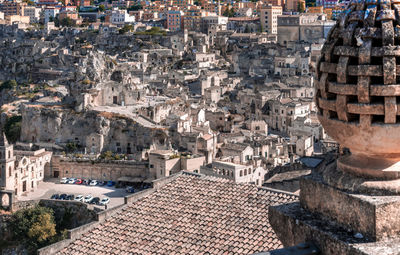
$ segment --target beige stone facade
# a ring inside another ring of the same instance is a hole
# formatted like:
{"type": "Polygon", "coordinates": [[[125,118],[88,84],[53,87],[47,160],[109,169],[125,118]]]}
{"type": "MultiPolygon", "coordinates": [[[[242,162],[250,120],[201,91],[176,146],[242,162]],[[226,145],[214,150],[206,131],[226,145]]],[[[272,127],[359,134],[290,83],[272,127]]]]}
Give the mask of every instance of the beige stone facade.
{"type": "Polygon", "coordinates": [[[200,167],[204,165],[205,161],[205,156],[196,157],[198,156],[180,156],[169,150],[156,150],[150,152],[149,157],[149,177],[156,179],[169,176],[182,170],[194,172],[199,172],[200,167]]]}
{"type": "Polygon", "coordinates": [[[268,5],[260,10],[260,19],[261,25],[265,32],[269,34],[277,34],[278,16],[283,14],[282,13],[282,7],[280,6],[276,6],[268,5]]]}
{"type": "Polygon", "coordinates": [[[14,192],[17,197],[23,194],[35,189],[40,182],[43,181],[45,169],[49,169],[52,155],[52,152],[48,152],[43,149],[32,151],[24,151],[14,150],[13,145],[9,144],[4,134],[3,135],[0,140],[0,163],[1,167],[0,176],[0,189],[10,190],[14,192]]]}
{"type": "Polygon", "coordinates": [[[80,159],[71,159],[63,157],[53,157],[52,166],[52,171],[46,173],[46,177],[60,177],[58,178],[67,177],[89,179],[94,179],[104,181],[118,181],[121,177],[135,178],[142,181],[147,179],[148,168],[146,162],[120,161],[98,162],[94,162],[90,160],[80,159]]]}

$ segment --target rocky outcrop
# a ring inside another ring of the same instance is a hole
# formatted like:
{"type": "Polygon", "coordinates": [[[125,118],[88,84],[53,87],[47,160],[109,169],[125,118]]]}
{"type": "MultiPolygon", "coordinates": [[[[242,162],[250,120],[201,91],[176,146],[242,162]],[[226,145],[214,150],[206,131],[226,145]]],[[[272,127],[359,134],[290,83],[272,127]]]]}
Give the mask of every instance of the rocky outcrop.
{"type": "Polygon", "coordinates": [[[167,131],[162,129],[145,127],[131,119],[117,114],[107,113],[100,113],[93,111],[87,111],[83,113],[78,113],[72,110],[64,109],[55,107],[51,108],[47,108],[40,105],[35,105],[25,105],[22,111],[22,120],[21,141],[26,142],[47,142],[61,144],[61,145],[72,142],[84,147],[88,146],[86,138],[95,134],[102,137],[104,141],[103,147],[103,151],[109,150],[114,151],[120,150],[121,153],[127,153],[129,148],[130,152],[139,151],[145,148],[149,148],[153,144],[166,145],[168,142],[167,131]]]}

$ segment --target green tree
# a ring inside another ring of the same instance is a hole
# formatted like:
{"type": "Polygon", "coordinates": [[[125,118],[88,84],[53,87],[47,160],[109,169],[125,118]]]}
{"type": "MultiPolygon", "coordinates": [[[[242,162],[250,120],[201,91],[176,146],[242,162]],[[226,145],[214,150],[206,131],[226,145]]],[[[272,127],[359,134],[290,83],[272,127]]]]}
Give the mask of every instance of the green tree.
{"type": "Polygon", "coordinates": [[[24,243],[30,248],[35,250],[39,248],[43,247],[55,241],[55,236],[57,235],[55,222],[52,209],[39,206],[32,208],[24,209],[20,210],[13,214],[10,223],[10,229],[12,232],[14,240],[22,241],[24,243]]]}
{"type": "Polygon", "coordinates": [[[19,139],[21,132],[21,128],[22,116],[13,116],[9,118],[8,119],[4,127],[4,130],[9,142],[14,143],[19,139]]]}
{"type": "Polygon", "coordinates": [[[129,11],[135,11],[143,9],[142,5],[140,4],[136,4],[131,6],[126,10],[129,11]]]}
{"type": "Polygon", "coordinates": [[[299,1],[297,7],[297,9],[299,13],[303,13],[305,10],[303,3],[299,1]]]}
{"type": "Polygon", "coordinates": [[[133,30],[133,26],[129,24],[125,24],[119,31],[119,34],[124,34],[132,30],[133,30]]]}
{"type": "Polygon", "coordinates": [[[102,4],[100,5],[99,6],[99,10],[100,12],[104,12],[106,9],[104,5],[102,4]]]}
{"type": "Polygon", "coordinates": [[[0,91],[4,89],[15,89],[18,85],[18,83],[14,80],[9,80],[4,82],[3,82],[0,87],[0,91]]]}
{"type": "Polygon", "coordinates": [[[76,26],[74,22],[71,18],[67,17],[61,20],[60,21],[60,26],[65,27],[74,27],[76,26]]]}
{"type": "Polygon", "coordinates": [[[37,216],[37,219],[34,220],[28,231],[28,237],[33,240],[37,241],[39,243],[43,243],[51,238],[56,235],[56,231],[55,226],[53,215],[50,213],[44,213],[37,216]]]}
{"type": "Polygon", "coordinates": [[[34,2],[30,0],[24,0],[22,1],[28,4],[28,5],[33,6],[34,4],[34,2]]]}
{"type": "Polygon", "coordinates": [[[77,145],[75,143],[71,142],[70,142],[66,144],[66,148],[68,152],[75,152],[77,149],[77,145]]]}
{"type": "Polygon", "coordinates": [[[100,157],[107,160],[113,160],[114,158],[113,153],[111,151],[107,151],[103,153],[100,157]]]}

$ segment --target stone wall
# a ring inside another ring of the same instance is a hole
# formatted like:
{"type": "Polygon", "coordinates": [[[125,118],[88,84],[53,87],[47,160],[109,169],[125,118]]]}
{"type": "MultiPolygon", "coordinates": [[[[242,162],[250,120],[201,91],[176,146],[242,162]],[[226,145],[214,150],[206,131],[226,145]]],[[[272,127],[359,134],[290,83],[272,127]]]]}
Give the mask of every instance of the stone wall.
{"type": "Polygon", "coordinates": [[[84,178],[100,180],[110,180],[117,181],[120,177],[124,176],[137,177],[147,178],[148,170],[148,166],[147,162],[121,161],[97,162],[89,160],[80,159],[76,159],[60,158],[54,157],[53,162],[53,169],[51,175],[45,177],[54,177],[54,171],[59,171],[60,178],[65,177],[84,178]]]}

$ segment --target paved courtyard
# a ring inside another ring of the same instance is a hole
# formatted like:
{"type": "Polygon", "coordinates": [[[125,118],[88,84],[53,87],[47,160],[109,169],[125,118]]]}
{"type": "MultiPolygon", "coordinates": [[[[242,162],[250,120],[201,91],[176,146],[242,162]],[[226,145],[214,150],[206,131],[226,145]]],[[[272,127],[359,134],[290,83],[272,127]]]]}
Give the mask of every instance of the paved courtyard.
{"type": "MultiPolygon", "coordinates": [[[[110,202],[106,207],[111,208],[120,205],[124,203],[124,196],[129,195],[123,188],[119,188],[103,186],[91,186],[72,184],[60,184],[58,179],[51,179],[43,182],[39,184],[38,188],[33,192],[29,192],[28,195],[21,196],[18,200],[22,201],[38,199],[48,199],[54,194],[72,194],[76,196],[79,195],[90,195],[101,198],[106,197],[110,198],[110,202]]],[[[100,208],[104,208],[104,206],[95,206],[100,208]]]]}

